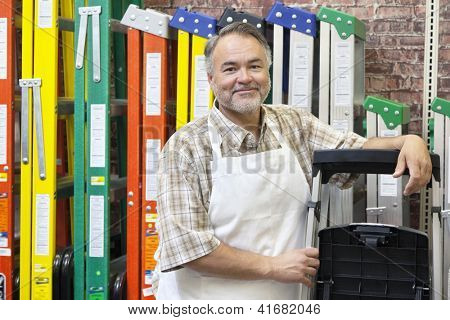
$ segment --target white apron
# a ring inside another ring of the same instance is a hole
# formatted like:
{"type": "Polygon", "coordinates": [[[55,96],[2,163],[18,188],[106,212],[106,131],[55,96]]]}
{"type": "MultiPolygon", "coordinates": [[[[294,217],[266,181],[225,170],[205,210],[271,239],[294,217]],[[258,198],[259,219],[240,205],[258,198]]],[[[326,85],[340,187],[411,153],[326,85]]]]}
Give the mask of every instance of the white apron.
{"type": "MultiPolygon", "coordinates": [[[[237,157],[222,157],[220,149],[221,139],[216,129],[208,121],[209,133],[213,151],[212,172],[212,190],[209,209],[209,215],[216,237],[222,242],[230,246],[268,256],[276,256],[291,249],[304,247],[306,230],[307,203],[310,199],[309,186],[295,154],[290,149],[274,123],[268,119],[268,125],[281,145],[280,149],[237,157]]],[[[160,273],[159,286],[156,297],[160,299],[298,299],[300,285],[282,283],[270,280],[236,280],[217,277],[200,273],[186,267],[169,273],[160,273]]]]}

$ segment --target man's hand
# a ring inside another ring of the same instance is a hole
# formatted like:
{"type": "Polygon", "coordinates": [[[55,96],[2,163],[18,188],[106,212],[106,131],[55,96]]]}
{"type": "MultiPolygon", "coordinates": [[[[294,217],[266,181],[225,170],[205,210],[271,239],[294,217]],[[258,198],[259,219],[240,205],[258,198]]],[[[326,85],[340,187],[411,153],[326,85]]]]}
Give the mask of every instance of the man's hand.
{"type": "Polygon", "coordinates": [[[407,167],[409,169],[410,177],[403,194],[406,196],[418,191],[428,183],[431,178],[432,168],[431,159],[425,141],[421,138],[415,135],[405,135],[403,136],[388,138],[372,138],[366,141],[363,146],[364,149],[395,149],[400,150],[396,169],[393,175],[394,179],[400,177],[404,172],[407,167]]]}
{"type": "Polygon", "coordinates": [[[295,249],[282,254],[278,256],[273,257],[271,263],[271,271],[269,275],[270,279],[286,283],[302,283],[311,288],[313,284],[310,278],[315,276],[320,263],[318,259],[319,255],[319,250],[315,248],[307,248],[305,249],[295,249]]]}
{"type": "Polygon", "coordinates": [[[424,140],[417,136],[413,135],[407,135],[401,148],[396,168],[393,177],[396,178],[401,177],[407,167],[409,170],[410,177],[403,194],[406,196],[418,191],[430,181],[432,172],[432,167],[430,155],[424,140]]]}

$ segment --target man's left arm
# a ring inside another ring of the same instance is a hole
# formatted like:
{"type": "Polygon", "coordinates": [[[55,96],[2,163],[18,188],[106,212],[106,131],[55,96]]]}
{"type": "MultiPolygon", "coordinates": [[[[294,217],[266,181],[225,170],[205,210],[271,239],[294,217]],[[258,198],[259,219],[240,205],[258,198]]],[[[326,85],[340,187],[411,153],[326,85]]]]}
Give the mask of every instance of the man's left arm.
{"type": "Polygon", "coordinates": [[[405,136],[391,137],[387,137],[381,138],[377,137],[371,138],[364,143],[362,147],[364,149],[396,149],[400,151],[396,168],[393,177],[396,178],[400,177],[407,167],[409,170],[410,177],[404,191],[404,195],[409,195],[418,191],[428,183],[431,178],[432,168],[431,160],[427,146],[423,139],[415,135],[403,135],[405,136]]]}

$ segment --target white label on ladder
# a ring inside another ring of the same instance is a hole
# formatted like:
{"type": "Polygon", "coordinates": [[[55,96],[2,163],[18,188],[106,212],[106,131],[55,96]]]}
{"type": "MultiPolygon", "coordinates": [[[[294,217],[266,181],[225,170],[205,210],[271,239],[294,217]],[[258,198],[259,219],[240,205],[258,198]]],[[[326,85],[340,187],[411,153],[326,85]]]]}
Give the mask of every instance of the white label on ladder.
{"type": "Polygon", "coordinates": [[[104,257],[104,196],[90,196],[90,204],[89,236],[89,257],[104,257]]]}
{"type": "Polygon", "coordinates": [[[146,142],[146,200],[149,201],[156,200],[157,192],[157,180],[158,164],[159,156],[161,148],[161,141],[158,139],[147,139],[146,142]]]}
{"type": "Polygon", "coordinates": [[[4,248],[0,249],[0,256],[11,256],[11,249],[9,248],[2,249],[4,248]]]}
{"type": "Polygon", "coordinates": [[[391,130],[387,129],[385,130],[381,130],[381,137],[395,137],[399,135],[399,133],[395,130],[391,130]]]}
{"type": "Polygon", "coordinates": [[[351,47],[349,42],[337,42],[336,45],[335,58],[335,79],[331,79],[335,82],[334,98],[335,106],[338,107],[343,107],[352,106],[351,91],[352,79],[351,79],[353,68],[351,57],[351,47]]]}
{"type": "Polygon", "coordinates": [[[349,124],[348,120],[332,120],[332,127],[336,130],[342,133],[346,133],[347,132],[349,128],[349,124]]]}
{"type": "Polygon", "coordinates": [[[8,247],[8,233],[6,232],[0,232],[0,248],[4,248],[8,247]]]}
{"type": "Polygon", "coordinates": [[[36,197],[36,243],[35,254],[45,256],[49,255],[49,226],[50,222],[49,218],[50,210],[50,194],[37,194],[36,197]]]}
{"type": "Polygon", "coordinates": [[[5,165],[7,162],[7,105],[3,104],[1,105],[0,106],[0,165],[5,165]]]}
{"type": "Polygon", "coordinates": [[[38,5],[38,27],[41,28],[52,28],[52,24],[53,16],[52,18],[53,10],[53,0],[39,0],[38,5]]]}
{"type": "Polygon", "coordinates": [[[207,76],[205,60],[205,56],[201,55],[195,56],[195,72],[194,95],[194,120],[202,116],[207,114],[209,110],[210,92],[210,88],[207,76]]]}
{"type": "Polygon", "coordinates": [[[7,26],[7,18],[0,18],[0,79],[3,80],[7,79],[7,26]]]}
{"type": "Polygon", "coordinates": [[[161,90],[162,86],[161,81],[161,72],[162,66],[161,57],[161,53],[147,53],[146,65],[146,116],[157,116],[161,115],[161,90]]]}
{"type": "MultiPolygon", "coordinates": [[[[395,197],[397,196],[398,192],[398,182],[399,178],[393,178],[392,175],[380,175],[380,190],[379,192],[380,196],[395,197]]],[[[385,130],[381,130],[381,137],[394,137],[399,135],[399,134],[396,130],[392,130],[386,129],[385,130]]]]}
{"type": "Polygon", "coordinates": [[[379,192],[381,197],[385,196],[390,197],[397,197],[398,183],[399,178],[395,178],[390,175],[380,175],[380,190],[379,192]]]}
{"type": "Polygon", "coordinates": [[[91,104],[91,126],[90,159],[90,167],[105,167],[105,153],[106,145],[105,130],[106,106],[103,104],[91,104]]]}
{"type": "Polygon", "coordinates": [[[309,82],[309,51],[308,44],[302,43],[296,43],[294,50],[294,63],[293,70],[294,72],[292,90],[293,88],[292,104],[293,106],[308,108],[308,97],[310,93],[309,82]]]}

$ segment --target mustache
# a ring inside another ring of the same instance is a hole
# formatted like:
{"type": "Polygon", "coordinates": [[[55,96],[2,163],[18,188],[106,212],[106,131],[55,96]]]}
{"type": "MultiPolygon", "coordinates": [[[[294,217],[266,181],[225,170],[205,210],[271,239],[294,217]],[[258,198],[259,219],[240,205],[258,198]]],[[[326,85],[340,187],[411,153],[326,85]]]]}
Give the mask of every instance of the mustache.
{"type": "Polygon", "coordinates": [[[238,86],[234,88],[232,92],[233,94],[239,91],[253,90],[254,89],[260,91],[260,86],[256,85],[252,85],[250,86],[238,86]]]}

